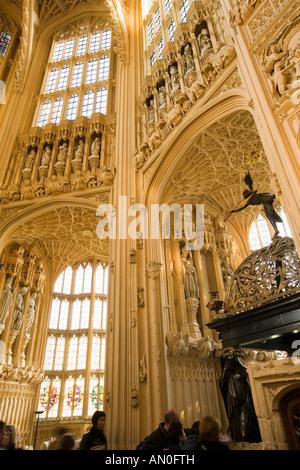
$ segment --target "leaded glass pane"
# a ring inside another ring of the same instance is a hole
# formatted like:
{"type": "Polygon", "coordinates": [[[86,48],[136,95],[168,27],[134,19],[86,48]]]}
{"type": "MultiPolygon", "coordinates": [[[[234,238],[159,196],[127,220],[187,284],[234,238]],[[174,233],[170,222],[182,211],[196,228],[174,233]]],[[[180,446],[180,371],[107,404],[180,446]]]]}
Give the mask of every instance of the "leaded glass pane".
{"type": "Polygon", "coordinates": [[[99,73],[98,80],[106,80],[108,79],[109,71],[109,57],[107,56],[105,56],[100,59],[99,68],[99,73]]]}
{"type": "Polygon", "coordinates": [[[81,294],[83,291],[83,285],[84,271],[83,266],[80,265],[76,270],[75,285],[75,289],[74,293],[77,294],[81,294]]]}
{"type": "Polygon", "coordinates": [[[78,338],[77,336],[73,336],[70,340],[69,344],[68,361],[67,366],[67,370],[75,370],[76,368],[77,353],[78,343],[78,338]]]}
{"type": "Polygon", "coordinates": [[[62,57],[64,46],[64,42],[58,42],[60,43],[56,43],[54,50],[53,57],[52,61],[54,62],[58,61],[62,59],[62,57]]]}
{"type": "Polygon", "coordinates": [[[182,4],[180,9],[182,22],[187,22],[187,14],[189,7],[189,1],[187,0],[183,0],[182,4]]]}
{"type": "Polygon", "coordinates": [[[83,68],[83,63],[79,62],[74,67],[72,82],[72,87],[75,87],[80,85],[81,84],[83,68]]]}
{"type": "Polygon", "coordinates": [[[90,118],[93,113],[94,96],[94,92],[92,91],[88,91],[84,96],[83,102],[82,115],[88,118],[90,118]]]}
{"type": "Polygon", "coordinates": [[[73,416],[81,416],[82,414],[83,403],[84,393],[84,387],[85,383],[84,378],[80,377],[76,379],[76,382],[74,390],[73,405],[73,416]]]}
{"type": "Polygon", "coordinates": [[[94,83],[96,81],[97,73],[98,60],[94,59],[92,59],[92,60],[88,62],[87,72],[86,79],[86,84],[94,83]]]}
{"type": "Polygon", "coordinates": [[[51,382],[49,378],[49,377],[46,376],[41,385],[40,389],[39,402],[38,407],[38,411],[47,411],[49,403],[50,389],[51,382]]]}
{"type": "Polygon", "coordinates": [[[78,95],[74,94],[76,95],[72,95],[69,100],[67,114],[66,118],[69,120],[73,121],[76,119],[78,103],[79,98],[78,95]]]}
{"type": "Polygon", "coordinates": [[[55,283],[54,290],[55,293],[61,293],[62,291],[63,282],[64,276],[64,272],[62,272],[57,279],[55,283]]]}
{"type": "Polygon", "coordinates": [[[103,292],[106,296],[108,293],[108,267],[107,265],[104,269],[103,278],[103,292]]]}
{"type": "Polygon", "coordinates": [[[10,42],[11,40],[11,35],[5,32],[1,32],[0,37],[0,55],[5,56],[7,50],[10,42]]]}
{"type": "Polygon", "coordinates": [[[87,346],[87,336],[84,335],[79,338],[78,356],[77,361],[77,369],[80,370],[84,369],[86,368],[86,364],[87,346]]]}
{"type": "Polygon", "coordinates": [[[83,329],[87,329],[89,325],[90,304],[90,300],[88,299],[84,299],[84,300],[82,303],[81,317],[80,328],[83,329]]]}
{"type": "Polygon", "coordinates": [[[95,411],[98,410],[103,410],[104,385],[104,383],[103,378],[98,379],[98,377],[93,376],[90,381],[89,394],[89,401],[88,416],[92,416],[95,411]]]}
{"type": "Polygon", "coordinates": [[[151,19],[148,24],[148,39],[149,43],[151,43],[153,39],[154,35],[153,24],[153,20],[151,19]]]}
{"type": "Polygon", "coordinates": [[[100,336],[96,335],[93,336],[92,345],[92,350],[91,365],[91,369],[93,370],[97,370],[99,369],[100,359],[100,347],[101,345],[100,336]]]}
{"type": "Polygon", "coordinates": [[[54,355],[55,351],[56,339],[54,335],[52,335],[48,337],[47,341],[45,357],[44,365],[44,369],[47,370],[52,370],[53,368],[53,363],[54,355]]]}
{"type": "Polygon", "coordinates": [[[77,299],[73,302],[72,316],[71,327],[72,330],[77,329],[79,329],[80,320],[81,310],[81,301],[77,299]]]}
{"type": "Polygon", "coordinates": [[[47,124],[49,116],[51,105],[51,101],[49,100],[44,103],[43,104],[41,110],[39,119],[38,124],[39,127],[43,127],[47,124]]]}
{"type": "Polygon", "coordinates": [[[170,41],[174,41],[175,24],[175,22],[173,18],[171,21],[168,29],[169,33],[169,37],[170,41]]]}
{"type": "Polygon", "coordinates": [[[50,319],[49,329],[56,329],[58,328],[58,324],[60,307],[60,300],[56,298],[52,300],[52,304],[51,308],[50,319]]]}
{"type": "Polygon", "coordinates": [[[87,36],[81,36],[78,42],[77,55],[83,55],[85,53],[87,41],[87,36]]]}
{"type": "Polygon", "coordinates": [[[56,377],[52,382],[50,390],[49,402],[48,407],[48,418],[55,418],[58,416],[59,402],[61,387],[61,379],[60,379],[56,377]]]}
{"type": "Polygon", "coordinates": [[[101,329],[102,327],[102,316],[103,304],[101,299],[96,299],[94,303],[94,311],[93,328],[96,329],[101,329]]]}
{"type": "Polygon", "coordinates": [[[95,52],[99,50],[100,46],[100,32],[95,32],[97,33],[92,34],[91,38],[90,47],[90,52],[95,52]]]}
{"type": "Polygon", "coordinates": [[[100,370],[104,371],[105,365],[105,354],[106,340],[105,336],[101,336],[101,344],[100,361],[100,370]]]}
{"type": "Polygon", "coordinates": [[[107,89],[105,88],[101,88],[101,89],[97,91],[96,102],[95,112],[99,112],[105,115],[106,114],[107,102],[107,89]]]}
{"type": "Polygon", "coordinates": [[[160,29],[161,25],[161,20],[159,7],[158,7],[155,12],[155,16],[156,26],[157,29],[160,29]]]}
{"type": "Polygon", "coordinates": [[[98,264],[97,268],[96,269],[96,277],[95,288],[95,292],[99,294],[103,294],[104,292],[104,269],[102,265],[103,264],[98,264]]]}
{"type": "Polygon", "coordinates": [[[45,93],[51,93],[55,90],[58,74],[58,69],[52,69],[49,74],[49,75],[45,91],[45,93]]]}
{"type": "Polygon", "coordinates": [[[68,40],[66,44],[64,56],[64,59],[68,59],[69,58],[73,55],[73,51],[75,39],[73,38],[69,40],[68,40]]]}
{"type": "Polygon", "coordinates": [[[64,294],[70,294],[71,292],[72,274],[73,272],[72,267],[68,267],[64,272],[64,276],[63,291],[64,294]]]}
{"type": "Polygon", "coordinates": [[[111,43],[111,30],[104,30],[102,34],[102,47],[101,45],[102,50],[105,50],[110,49],[111,43]]]}
{"type": "Polygon", "coordinates": [[[69,66],[64,66],[61,71],[58,85],[58,89],[59,91],[64,89],[66,88],[69,72],[69,66]]]}
{"type": "Polygon", "coordinates": [[[103,308],[102,321],[101,328],[102,330],[106,330],[107,316],[107,300],[103,300],[103,308]]]}
{"type": "Polygon", "coordinates": [[[65,385],[63,401],[63,405],[62,416],[65,417],[71,417],[72,415],[72,408],[74,397],[74,387],[75,383],[74,378],[70,377],[66,380],[65,385]]]}
{"type": "Polygon", "coordinates": [[[57,124],[60,122],[61,113],[63,104],[63,100],[62,98],[58,98],[54,103],[53,109],[52,112],[51,122],[57,124]]]}
{"type": "Polygon", "coordinates": [[[172,5],[172,0],[165,0],[165,5],[166,13],[169,13],[170,9],[171,11],[172,5]]]}
{"type": "Polygon", "coordinates": [[[55,355],[54,370],[59,371],[57,370],[62,370],[63,366],[64,359],[65,339],[65,337],[61,336],[58,338],[57,339],[56,350],[55,355]]]}
{"type": "Polygon", "coordinates": [[[84,280],[83,289],[83,293],[89,293],[91,292],[92,282],[92,266],[89,264],[88,264],[85,269],[84,274],[84,280]]]}
{"type": "Polygon", "coordinates": [[[69,307],[69,301],[67,301],[66,299],[62,301],[60,310],[59,325],[59,329],[62,330],[66,330],[67,328],[68,317],[69,307]]]}

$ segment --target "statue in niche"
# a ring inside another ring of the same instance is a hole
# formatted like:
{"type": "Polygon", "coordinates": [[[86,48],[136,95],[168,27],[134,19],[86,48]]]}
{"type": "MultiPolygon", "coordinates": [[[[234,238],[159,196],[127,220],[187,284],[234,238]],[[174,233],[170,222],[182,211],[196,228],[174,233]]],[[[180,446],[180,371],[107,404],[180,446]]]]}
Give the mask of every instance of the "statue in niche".
{"type": "Polygon", "coordinates": [[[154,106],[154,102],[155,101],[151,100],[147,109],[148,117],[148,124],[155,121],[155,115],[154,106]]]}
{"type": "Polygon", "coordinates": [[[224,286],[225,290],[226,290],[229,284],[230,280],[234,273],[234,272],[231,266],[229,257],[227,254],[222,261],[221,266],[222,273],[224,284],[224,286]]]}
{"type": "Polygon", "coordinates": [[[249,206],[254,205],[252,206],[262,205],[264,209],[265,214],[269,221],[275,232],[275,236],[279,236],[279,231],[276,223],[281,223],[283,222],[281,218],[274,208],[273,205],[275,199],[275,195],[271,193],[258,193],[258,191],[253,189],[253,184],[252,179],[249,173],[245,177],[245,182],[249,189],[245,189],[243,193],[246,203],[240,208],[232,210],[230,214],[238,212],[243,210],[249,206]]]}
{"type": "Polygon", "coordinates": [[[51,156],[52,151],[51,150],[50,146],[46,146],[46,148],[45,148],[41,158],[41,166],[43,166],[48,167],[50,162],[51,156]]]}
{"type": "Polygon", "coordinates": [[[13,320],[11,329],[15,331],[19,332],[21,328],[23,320],[23,319],[24,297],[27,292],[27,287],[23,286],[24,287],[19,287],[18,294],[17,293],[16,303],[13,315],[13,320]]]}
{"type": "Polygon", "coordinates": [[[192,52],[191,46],[188,42],[184,48],[184,53],[186,68],[186,73],[190,71],[195,69],[195,64],[192,52]]]}
{"type": "Polygon", "coordinates": [[[160,110],[162,108],[167,107],[167,103],[166,90],[165,86],[161,86],[158,91],[158,96],[159,106],[160,110]]]}
{"type": "Polygon", "coordinates": [[[192,256],[190,252],[184,248],[182,248],[181,256],[183,267],[183,277],[185,293],[185,298],[199,298],[199,287],[197,273],[195,268],[193,262],[192,256]]]}
{"type": "Polygon", "coordinates": [[[32,149],[27,156],[25,162],[25,167],[23,168],[32,170],[33,169],[34,161],[35,161],[36,153],[34,149],[32,149]]]}
{"type": "Polygon", "coordinates": [[[200,82],[195,74],[191,74],[188,78],[188,87],[186,91],[186,93],[191,102],[193,103],[200,97],[204,90],[206,86],[206,85],[200,83],[200,82]]]}
{"type": "Polygon", "coordinates": [[[300,80],[300,42],[298,42],[291,50],[289,53],[289,59],[290,63],[294,66],[295,72],[295,80],[300,80]]]}
{"type": "Polygon", "coordinates": [[[197,36],[199,37],[197,38],[200,50],[200,57],[202,58],[207,51],[213,47],[212,44],[210,37],[209,31],[206,29],[202,29],[201,33],[197,36]]]}
{"type": "Polygon", "coordinates": [[[52,175],[51,179],[46,178],[45,181],[45,195],[53,194],[61,192],[63,192],[63,185],[61,181],[61,177],[60,180],[56,175],[52,175]]]}
{"type": "Polygon", "coordinates": [[[99,158],[100,154],[101,146],[101,141],[99,137],[96,137],[91,147],[91,154],[90,159],[91,157],[95,158],[99,158]]]}
{"type": "Polygon", "coordinates": [[[80,140],[74,154],[74,160],[77,161],[82,162],[84,154],[84,144],[83,140],[80,140]]]}
{"type": "Polygon", "coordinates": [[[2,294],[0,301],[0,325],[5,325],[5,323],[9,314],[12,303],[13,295],[13,291],[12,284],[14,279],[11,275],[7,275],[3,289],[2,294]]]}
{"type": "Polygon", "coordinates": [[[57,157],[57,161],[60,162],[65,163],[67,158],[68,146],[66,142],[64,142],[59,148],[59,152],[57,157]]]}
{"type": "Polygon", "coordinates": [[[242,364],[239,358],[240,352],[231,348],[227,348],[223,351],[222,364],[222,372],[219,383],[225,406],[229,422],[230,430],[232,439],[236,442],[244,441],[249,442],[260,442],[261,438],[259,430],[257,418],[255,414],[248,374],[246,367],[242,364]]]}
{"type": "Polygon", "coordinates": [[[29,299],[27,313],[26,321],[26,325],[25,329],[26,335],[30,336],[31,331],[36,309],[36,304],[37,292],[32,292],[29,299]]]}
{"type": "Polygon", "coordinates": [[[171,92],[173,92],[179,89],[180,86],[179,81],[179,74],[178,69],[176,65],[172,65],[170,68],[170,74],[171,88],[171,92]]]}
{"type": "Polygon", "coordinates": [[[151,126],[149,129],[149,134],[148,138],[149,146],[152,150],[154,150],[161,144],[162,140],[162,136],[159,128],[155,129],[155,128],[151,126]]]}

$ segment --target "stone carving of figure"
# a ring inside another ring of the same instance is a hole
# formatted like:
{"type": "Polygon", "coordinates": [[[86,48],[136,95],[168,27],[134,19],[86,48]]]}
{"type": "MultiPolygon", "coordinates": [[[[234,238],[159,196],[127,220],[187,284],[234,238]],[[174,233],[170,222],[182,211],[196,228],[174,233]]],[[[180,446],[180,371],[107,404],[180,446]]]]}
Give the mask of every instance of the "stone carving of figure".
{"type": "Polygon", "coordinates": [[[270,47],[269,52],[265,58],[263,62],[263,71],[270,74],[273,70],[274,68],[274,64],[285,56],[284,52],[280,51],[279,47],[277,44],[273,43],[270,47]]]}
{"type": "Polygon", "coordinates": [[[27,312],[26,323],[25,331],[27,336],[29,336],[31,332],[32,326],[34,319],[36,309],[36,305],[37,292],[32,292],[29,299],[27,312]]]}
{"type": "Polygon", "coordinates": [[[286,60],[284,57],[279,61],[277,61],[274,65],[274,71],[272,76],[273,88],[273,92],[274,94],[277,90],[280,95],[283,95],[284,93],[287,89],[287,71],[285,70],[286,60]]]}
{"type": "Polygon", "coordinates": [[[183,265],[184,279],[183,277],[184,282],[185,296],[187,298],[199,298],[199,290],[198,279],[195,267],[194,268],[192,257],[190,253],[185,249],[183,249],[181,257],[183,265]]]}
{"type": "Polygon", "coordinates": [[[12,303],[13,295],[13,290],[12,285],[13,281],[13,277],[9,275],[7,275],[3,289],[2,294],[0,301],[0,325],[4,326],[6,321],[9,314],[12,303]]]}
{"type": "Polygon", "coordinates": [[[300,42],[298,42],[291,50],[289,54],[290,62],[294,67],[295,69],[295,78],[296,80],[300,80],[300,42]]]}
{"type": "Polygon", "coordinates": [[[171,90],[172,92],[177,90],[178,88],[179,90],[179,75],[177,67],[178,66],[172,65],[170,69],[171,90]]]}
{"type": "Polygon", "coordinates": [[[220,380],[220,386],[227,414],[229,422],[230,430],[232,439],[236,442],[245,441],[250,442],[259,442],[261,439],[257,420],[253,404],[247,368],[243,365],[235,352],[228,352],[223,360],[222,373],[220,380]]]}
{"type": "Polygon", "coordinates": [[[147,109],[148,117],[148,124],[152,122],[154,122],[155,118],[154,103],[154,102],[155,101],[151,100],[149,105],[147,109]]]}
{"type": "Polygon", "coordinates": [[[250,189],[245,189],[243,193],[246,202],[241,208],[237,209],[231,211],[231,213],[239,212],[252,205],[263,205],[264,211],[266,216],[270,222],[275,232],[275,236],[279,236],[279,231],[276,223],[281,223],[283,222],[281,218],[274,208],[273,205],[275,199],[275,195],[271,193],[258,193],[258,191],[252,189],[252,181],[251,177],[248,173],[245,178],[246,183],[250,189]]]}
{"type": "Polygon", "coordinates": [[[59,148],[59,152],[57,157],[57,161],[65,163],[67,158],[68,146],[66,142],[64,142],[59,148]]]}
{"type": "Polygon", "coordinates": [[[162,108],[167,107],[166,89],[165,86],[161,86],[158,91],[159,108],[161,109],[162,108]]]}
{"type": "Polygon", "coordinates": [[[18,291],[13,317],[12,330],[19,332],[21,328],[23,320],[24,297],[27,292],[27,287],[20,287],[18,291]]]}
{"type": "Polygon", "coordinates": [[[192,52],[191,46],[188,42],[185,47],[184,50],[184,54],[186,62],[186,67],[187,71],[194,70],[195,68],[195,64],[192,52]]]}
{"type": "Polygon", "coordinates": [[[205,85],[200,83],[195,74],[191,74],[188,78],[188,87],[190,88],[187,88],[186,93],[188,97],[191,101],[193,103],[199,98],[204,91],[205,87],[205,85]]]}
{"type": "Polygon", "coordinates": [[[63,191],[63,185],[56,175],[52,175],[51,179],[46,178],[45,183],[45,193],[46,195],[58,193],[63,191]]]}
{"type": "Polygon", "coordinates": [[[75,151],[74,156],[74,160],[79,161],[81,162],[83,158],[84,154],[84,144],[83,140],[80,140],[78,146],[75,151]]]}
{"type": "Polygon", "coordinates": [[[198,42],[200,50],[200,57],[202,58],[205,53],[207,50],[212,48],[213,47],[212,44],[210,37],[209,31],[207,29],[203,29],[199,35],[198,36],[198,42]]]}
{"type": "Polygon", "coordinates": [[[101,147],[101,142],[99,137],[96,137],[91,147],[91,157],[95,157],[99,158],[101,147]]]}
{"type": "Polygon", "coordinates": [[[50,163],[51,155],[51,148],[48,146],[46,146],[46,147],[41,158],[41,165],[47,167],[48,167],[49,163],[50,163]]]}
{"type": "Polygon", "coordinates": [[[27,156],[25,162],[25,166],[24,168],[32,170],[34,163],[36,155],[36,153],[34,149],[32,149],[27,156]]]}
{"type": "Polygon", "coordinates": [[[232,268],[230,262],[229,256],[225,256],[223,260],[222,259],[221,267],[223,278],[225,290],[227,288],[231,278],[232,277],[234,273],[232,268]]]}

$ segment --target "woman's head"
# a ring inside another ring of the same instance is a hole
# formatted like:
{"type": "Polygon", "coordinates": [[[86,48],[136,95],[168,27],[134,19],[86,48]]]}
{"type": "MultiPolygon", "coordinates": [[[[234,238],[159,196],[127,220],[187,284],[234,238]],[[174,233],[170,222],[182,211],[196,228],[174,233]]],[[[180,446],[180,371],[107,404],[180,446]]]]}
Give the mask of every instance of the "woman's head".
{"type": "Polygon", "coordinates": [[[100,430],[103,430],[106,422],[106,416],[105,412],[101,411],[96,411],[92,417],[92,422],[93,426],[100,430]]]}

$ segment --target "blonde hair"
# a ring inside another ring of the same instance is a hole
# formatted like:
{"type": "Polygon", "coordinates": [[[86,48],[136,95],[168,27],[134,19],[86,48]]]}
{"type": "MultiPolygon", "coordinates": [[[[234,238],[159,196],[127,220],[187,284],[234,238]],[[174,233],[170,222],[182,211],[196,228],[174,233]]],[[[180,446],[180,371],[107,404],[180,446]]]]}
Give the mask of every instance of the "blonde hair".
{"type": "Polygon", "coordinates": [[[220,429],[220,425],[219,421],[215,418],[211,416],[206,416],[200,421],[199,428],[199,437],[200,441],[204,440],[209,441],[218,441],[219,437],[220,429]]]}

